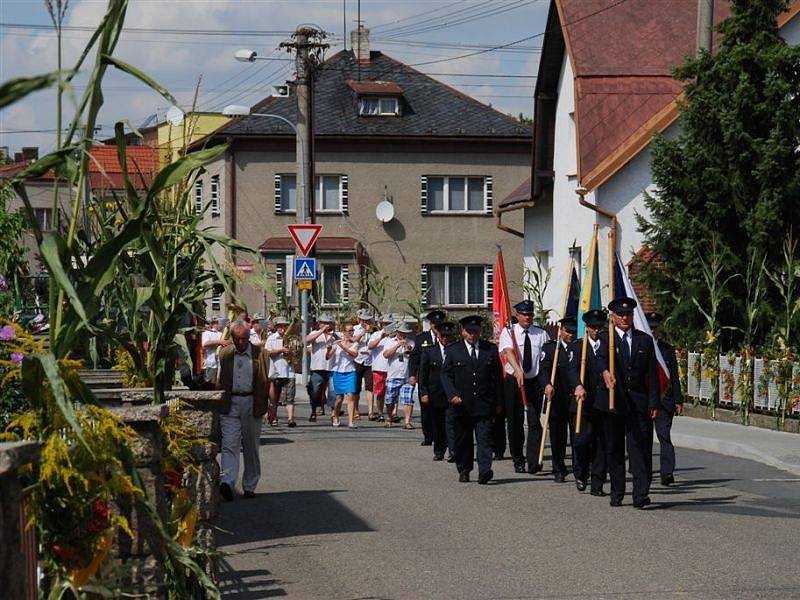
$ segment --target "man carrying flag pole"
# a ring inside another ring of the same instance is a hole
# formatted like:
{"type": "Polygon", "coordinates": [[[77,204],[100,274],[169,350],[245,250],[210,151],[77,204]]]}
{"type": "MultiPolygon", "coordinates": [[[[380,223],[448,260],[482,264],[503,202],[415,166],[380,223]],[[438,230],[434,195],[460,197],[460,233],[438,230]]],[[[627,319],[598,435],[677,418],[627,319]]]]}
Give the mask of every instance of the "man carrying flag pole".
{"type": "Polygon", "coordinates": [[[529,299],[515,304],[517,323],[512,325],[510,301],[506,280],[502,251],[498,249],[495,270],[495,284],[493,298],[494,323],[504,372],[504,411],[506,416],[509,448],[516,473],[523,473],[527,470],[531,475],[542,469],[535,460],[542,429],[540,418],[542,407],[542,390],[537,381],[541,348],[550,339],[544,329],[533,325],[534,305],[529,299]],[[524,423],[526,410],[528,418],[527,450],[523,455],[523,444],[525,440],[524,423]]]}

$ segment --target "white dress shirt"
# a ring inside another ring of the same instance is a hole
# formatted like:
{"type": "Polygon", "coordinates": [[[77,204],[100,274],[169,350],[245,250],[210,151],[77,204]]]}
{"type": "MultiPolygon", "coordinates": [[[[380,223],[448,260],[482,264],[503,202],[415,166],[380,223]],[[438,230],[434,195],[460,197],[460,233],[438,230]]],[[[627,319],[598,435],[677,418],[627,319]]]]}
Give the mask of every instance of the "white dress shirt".
{"type": "MultiPolygon", "coordinates": [[[[536,326],[532,325],[525,331],[518,323],[514,325],[514,334],[518,351],[518,357],[521,369],[524,356],[525,335],[531,339],[531,368],[523,376],[528,379],[538,376],[540,358],[544,344],[551,340],[545,330],[536,326]]],[[[499,349],[501,352],[509,348],[513,348],[511,333],[507,327],[502,330],[499,341],[499,349]]],[[[513,368],[509,362],[505,367],[505,371],[509,376],[514,374],[513,368]]]]}

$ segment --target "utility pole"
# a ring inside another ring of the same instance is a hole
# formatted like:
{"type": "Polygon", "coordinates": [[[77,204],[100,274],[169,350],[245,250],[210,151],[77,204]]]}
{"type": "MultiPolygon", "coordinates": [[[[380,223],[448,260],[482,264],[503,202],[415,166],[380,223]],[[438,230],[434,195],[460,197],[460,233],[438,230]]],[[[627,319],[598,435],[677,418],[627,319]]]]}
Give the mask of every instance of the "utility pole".
{"type": "Polygon", "coordinates": [[[699,56],[700,52],[704,50],[708,52],[712,51],[714,12],[714,0],[698,0],[697,15],[696,55],[699,56]]]}
{"type": "MultiPolygon", "coordinates": [[[[297,103],[296,142],[296,156],[300,193],[297,200],[296,215],[298,224],[313,223],[315,219],[313,200],[313,128],[312,124],[313,92],[313,70],[321,61],[323,51],[328,48],[328,44],[324,43],[325,33],[312,27],[298,27],[291,42],[283,42],[280,46],[296,52],[296,93],[297,103]]],[[[302,289],[300,295],[301,328],[302,344],[302,384],[306,385],[309,380],[309,366],[305,341],[308,334],[309,316],[308,312],[309,298],[308,290],[302,289]]]]}

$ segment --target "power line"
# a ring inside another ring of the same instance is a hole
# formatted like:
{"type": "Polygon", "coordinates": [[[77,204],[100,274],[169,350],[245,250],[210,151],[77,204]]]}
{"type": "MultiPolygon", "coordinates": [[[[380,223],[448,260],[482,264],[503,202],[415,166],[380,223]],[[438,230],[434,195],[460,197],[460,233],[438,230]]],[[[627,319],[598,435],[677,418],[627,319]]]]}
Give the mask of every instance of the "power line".
{"type": "MultiPolygon", "coordinates": [[[[140,33],[167,33],[177,35],[186,35],[233,36],[238,37],[245,36],[284,37],[291,35],[293,31],[283,30],[265,30],[209,29],[205,30],[199,29],[159,28],[148,28],[124,27],[123,32],[140,33]]],[[[0,28],[15,29],[45,30],[52,31],[53,25],[22,23],[10,23],[0,22],[0,28]]],[[[62,26],[62,31],[87,31],[94,32],[98,28],[90,26],[62,26]]]]}

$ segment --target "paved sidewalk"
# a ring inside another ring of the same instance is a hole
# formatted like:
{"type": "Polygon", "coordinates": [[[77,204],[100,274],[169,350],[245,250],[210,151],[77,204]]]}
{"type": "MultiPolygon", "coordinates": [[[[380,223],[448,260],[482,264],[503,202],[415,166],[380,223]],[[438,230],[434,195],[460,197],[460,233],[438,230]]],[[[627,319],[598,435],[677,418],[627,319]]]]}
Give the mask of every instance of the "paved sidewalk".
{"type": "Polygon", "coordinates": [[[800,476],[800,434],[780,432],[757,427],[740,425],[682,416],[674,419],[672,431],[672,440],[674,445],[679,447],[706,451],[756,461],[800,476]]]}

